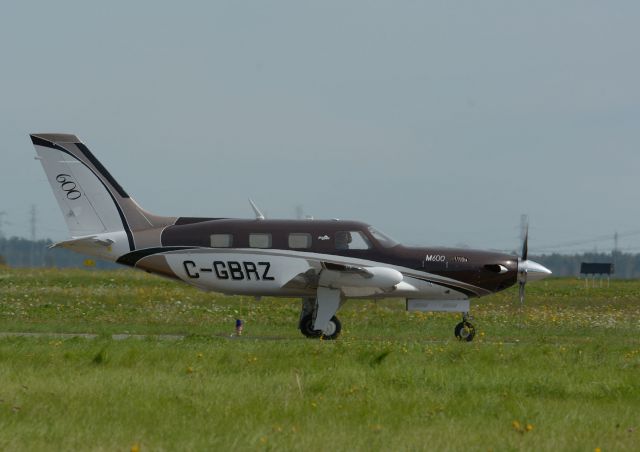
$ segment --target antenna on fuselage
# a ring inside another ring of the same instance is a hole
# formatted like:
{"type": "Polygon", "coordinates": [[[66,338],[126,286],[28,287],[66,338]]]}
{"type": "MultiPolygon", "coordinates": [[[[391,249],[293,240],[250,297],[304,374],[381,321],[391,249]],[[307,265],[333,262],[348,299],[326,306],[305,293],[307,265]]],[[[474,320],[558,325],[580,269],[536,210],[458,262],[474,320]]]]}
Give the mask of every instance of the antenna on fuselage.
{"type": "Polygon", "coordinates": [[[249,201],[254,212],[256,216],[256,220],[263,220],[266,218],[265,217],[260,210],[256,205],[251,198],[248,198],[249,201]]]}

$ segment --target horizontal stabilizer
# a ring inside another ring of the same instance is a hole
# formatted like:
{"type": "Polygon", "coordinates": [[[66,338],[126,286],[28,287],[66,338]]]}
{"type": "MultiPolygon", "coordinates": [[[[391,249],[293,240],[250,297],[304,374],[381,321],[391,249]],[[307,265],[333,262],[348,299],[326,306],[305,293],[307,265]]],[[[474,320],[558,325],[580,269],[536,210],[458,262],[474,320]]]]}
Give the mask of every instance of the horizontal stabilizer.
{"type": "Polygon", "coordinates": [[[48,247],[49,249],[58,248],[72,248],[80,246],[88,246],[99,245],[105,247],[111,246],[114,242],[113,240],[108,238],[104,239],[101,239],[96,235],[91,236],[68,240],[60,242],[56,242],[48,247]]]}
{"type": "Polygon", "coordinates": [[[126,241],[126,236],[124,231],[100,234],[80,237],[55,243],[49,246],[50,249],[57,248],[63,248],[83,254],[87,254],[110,260],[114,260],[119,256],[127,252],[126,241]]]}

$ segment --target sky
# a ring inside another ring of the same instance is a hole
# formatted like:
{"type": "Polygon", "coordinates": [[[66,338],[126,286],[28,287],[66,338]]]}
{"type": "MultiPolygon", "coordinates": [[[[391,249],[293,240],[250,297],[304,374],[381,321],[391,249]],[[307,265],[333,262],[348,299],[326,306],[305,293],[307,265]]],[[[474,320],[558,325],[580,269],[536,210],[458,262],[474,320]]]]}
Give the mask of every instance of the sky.
{"type": "Polygon", "coordinates": [[[166,2],[6,1],[0,14],[0,213],[3,235],[30,237],[30,209],[36,205],[36,237],[63,240],[69,235],[27,134],[34,132],[72,133],[78,135],[143,208],[162,215],[252,217],[249,196],[271,218],[295,218],[297,205],[314,218],[356,219],[370,223],[404,243],[512,250],[519,248],[521,214],[530,216],[530,252],[611,251],[615,231],[620,232],[619,249],[640,252],[640,177],[640,3],[633,1],[374,1],[238,1],[166,2]]]}

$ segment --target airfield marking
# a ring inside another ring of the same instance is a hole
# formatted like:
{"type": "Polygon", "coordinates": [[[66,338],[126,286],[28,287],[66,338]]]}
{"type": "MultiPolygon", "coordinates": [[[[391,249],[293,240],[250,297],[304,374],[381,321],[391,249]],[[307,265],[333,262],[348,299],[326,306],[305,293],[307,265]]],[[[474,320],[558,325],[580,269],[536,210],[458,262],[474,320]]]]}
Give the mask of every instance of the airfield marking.
{"type": "MultiPolygon", "coordinates": [[[[194,335],[182,334],[140,334],[118,333],[109,335],[110,339],[118,341],[129,339],[139,339],[137,340],[152,339],[174,341],[183,340],[189,337],[205,337],[209,336],[229,339],[262,340],[302,340],[306,338],[296,338],[269,336],[238,336],[234,334],[230,334],[214,333],[210,335],[202,335],[198,334],[194,335]]],[[[0,338],[21,337],[64,339],[80,338],[87,339],[95,339],[107,336],[94,333],[56,333],[34,332],[0,332],[0,338]]]]}
{"type": "Polygon", "coordinates": [[[61,333],[17,332],[0,332],[0,338],[21,337],[64,339],[82,338],[91,340],[103,337],[109,337],[113,340],[118,341],[130,339],[139,339],[137,340],[152,339],[174,341],[184,340],[189,337],[216,337],[234,340],[304,340],[305,338],[277,336],[238,336],[234,334],[213,333],[209,335],[201,334],[196,334],[192,335],[186,334],[136,334],[122,333],[112,334],[108,336],[92,333],[61,333]]]}
{"type": "MultiPolygon", "coordinates": [[[[259,340],[269,341],[288,340],[307,341],[309,338],[299,337],[271,336],[254,336],[248,335],[238,336],[234,334],[214,333],[208,335],[206,334],[136,334],[122,333],[112,334],[108,336],[92,333],[56,333],[22,332],[0,332],[0,338],[23,337],[41,338],[64,339],[82,338],[91,340],[100,338],[109,337],[115,341],[120,341],[130,339],[135,339],[139,340],[152,339],[168,341],[178,341],[186,339],[190,337],[214,337],[232,340],[259,340]]],[[[372,337],[370,338],[350,338],[350,340],[361,341],[384,341],[392,339],[387,337],[372,337]]],[[[519,345],[519,341],[485,341],[483,343],[490,344],[513,345],[519,345]]],[[[430,344],[443,344],[449,342],[448,340],[425,339],[421,340],[412,340],[430,344]]],[[[406,339],[410,341],[413,339],[406,339]]]]}
{"type": "MultiPolygon", "coordinates": [[[[46,338],[51,338],[70,339],[74,338],[95,339],[106,336],[92,333],[47,333],[25,332],[0,332],[0,338],[11,337],[23,337],[46,338]]],[[[153,335],[131,334],[122,333],[120,334],[113,334],[109,336],[114,340],[137,339],[145,339],[150,338],[162,340],[181,340],[187,337],[187,335],[173,335],[169,334],[153,335]]]]}

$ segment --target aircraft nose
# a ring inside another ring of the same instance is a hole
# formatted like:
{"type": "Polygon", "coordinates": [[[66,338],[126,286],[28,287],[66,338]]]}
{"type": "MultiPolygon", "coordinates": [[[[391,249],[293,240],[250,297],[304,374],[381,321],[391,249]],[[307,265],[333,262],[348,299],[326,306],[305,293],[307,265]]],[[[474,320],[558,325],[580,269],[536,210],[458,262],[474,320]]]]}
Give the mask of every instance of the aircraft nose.
{"type": "Polygon", "coordinates": [[[518,271],[521,272],[526,271],[527,276],[527,280],[532,281],[540,280],[545,278],[551,275],[552,273],[551,271],[542,265],[531,260],[526,260],[518,262],[518,271]]]}

